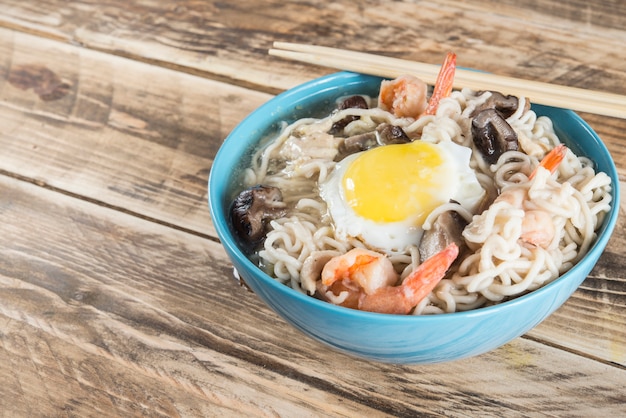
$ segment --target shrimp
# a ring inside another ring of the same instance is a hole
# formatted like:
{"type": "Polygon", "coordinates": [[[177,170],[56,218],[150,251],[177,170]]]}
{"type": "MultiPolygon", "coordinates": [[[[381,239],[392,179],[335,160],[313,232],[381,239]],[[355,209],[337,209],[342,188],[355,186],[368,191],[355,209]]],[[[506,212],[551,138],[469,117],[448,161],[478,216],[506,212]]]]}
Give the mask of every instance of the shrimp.
{"type": "Polygon", "coordinates": [[[567,151],[567,147],[563,144],[559,144],[550,151],[542,160],[539,165],[529,176],[529,180],[532,180],[539,168],[541,167],[550,171],[550,173],[554,173],[564,158],[567,151]]]}
{"type": "MultiPolygon", "coordinates": [[[[334,299],[342,305],[358,309],[358,295],[363,292],[367,294],[373,293],[379,288],[387,286],[393,286],[397,284],[399,277],[390,260],[382,254],[370,250],[359,248],[355,248],[342,255],[337,256],[328,261],[322,270],[321,281],[318,285],[318,289],[332,290],[334,294],[342,295],[342,292],[347,291],[343,296],[346,300],[334,299]]],[[[327,293],[323,290],[322,294],[327,293]]]]}
{"type": "Polygon", "coordinates": [[[411,117],[416,119],[427,109],[427,84],[415,76],[409,75],[402,75],[392,80],[383,80],[381,84],[378,102],[380,107],[384,110],[389,111],[398,117],[411,117]]]}
{"type": "Polygon", "coordinates": [[[547,248],[552,241],[556,233],[552,218],[552,216],[547,212],[543,210],[526,210],[522,220],[520,240],[525,243],[529,244],[534,247],[538,247],[547,248]]]}
{"type": "MultiPolygon", "coordinates": [[[[550,214],[544,210],[537,209],[525,210],[524,203],[528,198],[528,189],[521,187],[517,187],[513,186],[504,190],[493,203],[505,201],[514,207],[524,209],[524,217],[522,219],[520,240],[524,243],[537,247],[547,248],[552,241],[556,233],[552,218],[550,214]]],[[[538,167],[529,175],[529,182],[533,179],[538,170],[542,168],[554,173],[565,156],[567,149],[564,144],[559,144],[548,153],[542,160],[538,167]]]]}
{"type": "Polygon", "coordinates": [[[398,280],[398,275],[393,268],[390,260],[384,255],[364,249],[354,249],[343,255],[334,258],[326,264],[322,272],[322,278],[318,285],[318,290],[328,301],[348,307],[371,312],[394,314],[409,314],[421,300],[429,294],[441,280],[458,255],[459,249],[456,244],[452,243],[442,251],[426,260],[404,279],[400,285],[396,285],[398,280]],[[336,292],[340,292],[339,299],[336,292]]]}
{"type": "Polygon", "coordinates": [[[427,84],[417,77],[410,75],[402,75],[392,80],[386,80],[382,82],[378,99],[379,105],[382,109],[392,112],[396,117],[411,117],[416,119],[423,115],[434,115],[441,99],[450,95],[453,85],[456,63],[456,54],[449,52],[446,57],[436,80],[433,93],[428,101],[427,96],[427,84]]]}
{"type": "Polygon", "coordinates": [[[449,96],[453,88],[454,78],[456,67],[456,54],[449,51],[442,65],[437,78],[432,95],[429,101],[428,106],[424,112],[425,115],[434,115],[438,107],[440,100],[449,96]]]}

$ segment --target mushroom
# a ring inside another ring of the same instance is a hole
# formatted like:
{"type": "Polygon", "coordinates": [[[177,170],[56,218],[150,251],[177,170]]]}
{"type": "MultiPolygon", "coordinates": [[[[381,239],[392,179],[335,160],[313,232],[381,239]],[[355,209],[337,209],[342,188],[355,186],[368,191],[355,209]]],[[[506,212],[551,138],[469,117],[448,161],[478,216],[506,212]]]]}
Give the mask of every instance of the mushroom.
{"type": "Polygon", "coordinates": [[[282,199],[282,194],[280,189],[271,186],[257,185],[244,190],[236,197],[231,206],[231,219],[235,230],[240,239],[247,244],[256,244],[262,241],[265,237],[267,223],[271,220],[286,215],[286,206],[282,199]]]}
{"type": "Polygon", "coordinates": [[[502,154],[507,151],[519,149],[517,134],[504,118],[500,112],[495,109],[486,109],[479,112],[472,120],[471,130],[474,143],[485,159],[489,164],[494,164],[502,154]]]}
{"type": "Polygon", "coordinates": [[[349,155],[366,150],[378,146],[378,144],[375,131],[374,131],[356,135],[343,139],[339,144],[338,149],[338,153],[335,158],[335,161],[340,161],[349,155]]]}
{"type": "MultiPolygon", "coordinates": [[[[368,105],[366,101],[363,96],[358,95],[354,95],[356,96],[351,96],[342,101],[338,106],[338,110],[344,110],[350,108],[368,109],[368,105]]],[[[334,123],[328,133],[335,135],[341,133],[346,126],[353,121],[354,121],[360,118],[354,115],[350,115],[334,123]]]]}
{"type": "Polygon", "coordinates": [[[459,213],[453,210],[442,212],[433,223],[430,229],[425,231],[419,244],[420,258],[421,262],[440,252],[453,242],[462,250],[466,245],[462,233],[468,223],[459,213]]]}
{"type": "Polygon", "coordinates": [[[385,123],[381,123],[376,129],[377,134],[377,140],[380,145],[398,144],[411,142],[411,140],[405,132],[401,127],[385,123]]]}
{"type": "MultiPolygon", "coordinates": [[[[500,112],[504,118],[508,118],[517,110],[519,103],[518,97],[510,95],[505,96],[501,93],[497,91],[489,91],[491,94],[485,102],[475,108],[471,115],[472,118],[485,109],[494,109],[500,112]]],[[[479,95],[485,93],[485,90],[477,93],[479,95]]]]}
{"type": "Polygon", "coordinates": [[[365,150],[381,145],[405,143],[411,142],[411,140],[401,127],[385,123],[381,123],[377,127],[375,131],[368,132],[349,137],[340,142],[337,155],[334,161],[340,161],[347,156],[365,150]]]}

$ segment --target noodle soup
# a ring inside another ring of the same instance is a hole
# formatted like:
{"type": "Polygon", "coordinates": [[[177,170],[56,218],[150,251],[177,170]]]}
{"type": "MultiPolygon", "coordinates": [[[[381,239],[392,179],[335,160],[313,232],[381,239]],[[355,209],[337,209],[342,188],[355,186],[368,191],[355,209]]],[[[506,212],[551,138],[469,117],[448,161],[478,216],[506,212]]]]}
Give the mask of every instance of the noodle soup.
{"type": "MultiPolygon", "coordinates": [[[[260,262],[254,245],[243,244],[235,233],[230,210],[235,196],[248,186],[243,184],[243,172],[251,166],[252,155],[278,136],[285,126],[311,116],[320,120],[332,112],[336,102],[353,95],[365,95],[375,101],[382,80],[378,77],[342,72],[315,79],[276,96],[244,119],[228,136],[214,159],[208,183],[208,201],[212,222],[222,245],[237,274],[262,301],[288,323],[322,344],[357,357],[390,363],[417,364],[446,362],[476,355],[492,350],[529,331],[562,305],[586,278],[605,248],[615,226],[619,211],[619,188],[613,186],[610,211],[604,217],[589,250],[569,270],[547,284],[517,297],[508,296],[497,302],[488,303],[483,307],[461,311],[458,304],[455,312],[442,314],[393,315],[375,313],[338,306],[310,293],[300,285],[292,287],[291,279],[271,277],[273,268],[260,262]]],[[[594,171],[607,173],[613,185],[618,183],[617,171],[607,148],[591,128],[572,111],[550,107],[532,105],[536,117],[546,116],[551,120],[558,139],[577,155],[586,157],[594,163],[594,171]]],[[[394,260],[401,256],[384,254],[386,259],[394,260]]],[[[422,266],[419,254],[410,255],[422,266]]],[[[228,288],[232,283],[225,277],[223,285],[228,288]]],[[[279,214],[284,208],[275,206],[274,213],[279,214]]],[[[259,309],[258,305],[250,304],[249,309],[259,309]]],[[[424,308],[438,309],[434,303],[424,308]]],[[[526,167],[524,176],[534,167],[526,167]]],[[[534,158],[531,163],[536,164],[540,158],[534,158]]],[[[452,266],[451,273],[458,264],[452,266]]]]}
{"type": "Polygon", "coordinates": [[[568,149],[554,172],[537,168],[548,153],[562,142],[549,117],[537,115],[524,97],[514,98],[518,105],[496,112],[515,136],[517,145],[494,156],[475,139],[481,134],[476,122],[498,93],[463,90],[452,93],[441,100],[434,114],[415,117],[395,114],[374,95],[357,95],[359,106],[345,105],[356,96],[338,97],[336,109],[322,118],[304,117],[285,125],[277,136],[255,152],[243,175],[243,189],[265,186],[280,191],[279,212],[263,221],[263,237],[250,247],[251,256],[264,271],[278,281],[304,294],[346,306],[354,280],[342,276],[343,285],[336,289],[320,286],[323,264],[356,248],[369,250],[384,256],[393,267],[387,286],[399,285],[425,261],[428,249],[424,242],[432,237],[441,217],[455,218],[462,225],[457,235],[445,239],[459,243],[460,253],[436,287],[409,311],[415,315],[446,313],[470,310],[499,303],[537,289],[552,281],[575,265],[588,251],[605,216],[610,211],[612,179],[604,172],[595,170],[593,161],[568,149]],[[403,139],[381,140],[383,129],[393,129],[403,139]],[[353,174],[355,162],[369,155],[362,169],[353,174]],[[347,176],[352,183],[352,196],[345,183],[347,176]],[[385,156],[393,149],[395,157],[385,156]]]}

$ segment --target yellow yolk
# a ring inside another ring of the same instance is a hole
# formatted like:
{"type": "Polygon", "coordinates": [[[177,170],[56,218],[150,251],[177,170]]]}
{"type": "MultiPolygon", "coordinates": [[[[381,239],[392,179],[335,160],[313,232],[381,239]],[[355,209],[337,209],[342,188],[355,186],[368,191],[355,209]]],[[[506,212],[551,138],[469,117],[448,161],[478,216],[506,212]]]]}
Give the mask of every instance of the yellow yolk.
{"type": "Polygon", "coordinates": [[[446,202],[446,190],[451,168],[442,157],[437,146],[426,142],[416,141],[408,144],[392,145],[375,148],[363,153],[347,167],[342,181],[346,202],[356,214],[371,221],[383,223],[396,222],[410,218],[421,225],[425,217],[435,208],[446,202]]]}
{"type": "Polygon", "coordinates": [[[368,248],[391,254],[404,251],[410,245],[417,245],[422,237],[424,220],[436,208],[452,199],[459,202],[464,208],[473,213],[485,194],[470,165],[471,149],[448,141],[433,143],[418,140],[408,144],[386,145],[348,156],[336,164],[331,174],[319,185],[320,196],[326,203],[333,222],[335,237],[340,241],[355,238],[364,243],[368,248]]]}

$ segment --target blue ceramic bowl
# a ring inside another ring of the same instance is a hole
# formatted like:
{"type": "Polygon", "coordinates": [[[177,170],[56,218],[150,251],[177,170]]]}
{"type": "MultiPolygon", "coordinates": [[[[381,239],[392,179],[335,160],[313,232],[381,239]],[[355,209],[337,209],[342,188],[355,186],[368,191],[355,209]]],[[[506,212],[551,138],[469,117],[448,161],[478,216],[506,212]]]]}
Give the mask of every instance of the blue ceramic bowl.
{"type": "MultiPolygon", "coordinates": [[[[465,312],[426,316],[405,316],[369,313],[336,306],[299,293],[269,277],[252,263],[237,244],[230,227],[228,212],[238,181],[236,173],[250,160],[251,152],[261,139],[277,130],[281,121],[290,122],[306,116],[322,117],[329,113],[338,97],[357,93],[377,96],[381,79],[377,77],[341,72],[314,80],[278,95],[253,112],[232,131],[216,155],[209,178],[209,203],[212,219],[219,237],[229,257],[243,279],[261,299],[285,320],[307,335],[337,350],[363,358],[385,362],[411,364],[444,362],[480,354],[496,348],[529,331],[562,305],[583,281],[596,263],[607,243],[616,222],[619,206],[619,187],[613,187],[613,207],[598,232],[598,237],[588,254],[571,270],[550,284],[516,299],[493,306],[465,312]]],[[[537,113],[551,117],[561,139],[578,154],[590,157],[596,164],[597,170],[607,172],[615,185],[619,185],[615,165],[607,149],[594,131],[572,111],[542,106],[532,106],[537,113]]]]}

